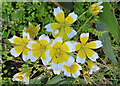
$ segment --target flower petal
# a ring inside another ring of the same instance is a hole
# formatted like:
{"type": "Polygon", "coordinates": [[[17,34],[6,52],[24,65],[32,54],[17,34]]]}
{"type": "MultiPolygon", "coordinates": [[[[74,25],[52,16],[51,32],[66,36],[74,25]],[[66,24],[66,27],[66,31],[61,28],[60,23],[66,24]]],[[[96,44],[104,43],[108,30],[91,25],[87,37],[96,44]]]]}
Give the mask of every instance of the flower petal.
{"type": "Polygon", "coordinates": [[[71,74],[69,72],[65,71],[64,70],[64,75],[68,76],[66,77],[71,77],[71,74]]]}
{"type": "Polygon", "coordinates": [[[78,70],[73,74],[71,75],[75,78],[78,78],[79,74],[80,76],[80,71],[78,70]]]}
{"type": "Polygon", "coordinates": [[[68,37],[71,38],[77,34],[77,33],[73,28],[72,32],[67,34],[68,37]]]}
{"type": "Polygon", "coordinates": [[[50,41],[49,37],[44,34],[42,34],[39,38],[39,42],[41,40],[46,40],[49,44],[50,42],[50,41]]]}
{"type": "Polygon", "coordinates": [[[29,79],[30,78],[24,77],[23,82],[25,82],[25,84],[29,84],[29,79]]]}
{"type": "Polygon", "coordinates": [[[40,24],[38,24],[34,29],[35,31],[36,36],[37,35],[39,30],[40,30],[40,24]]]}
{"type": "Polygon", "coordinates": [[[103,46],[101,41],[97,40],[95,41],[93,41],[86,44],[85,47],[95,49],[99,48],[103,46]]]}
{"type": "MultiPolygon", "coordinates": [[[[42,61],[44,65],[49,65],[50,59],[51,61],[51,58],[47,58],[45,57],[45,53],[44,53],[41,58],[42,61]]],[[[49,55],[49,52],[48,53],[49,55]]]]}
{"type": "Polygon", "coordinates": [[[89,33],[83,33],[80,35],[80,39],[81,43],[85,44],[88,40],[89,36],[89,33]]]}
{"type": "Polygon", "coordinates": [[[60,28],[60,24],[58,23],[49,23],[51,24],[47,24],[46,27],[45,25],[46,31],[51,32],[53,32],[59,28],[60,28]]]}
{"type": "Polygon", "coordinates": [[[73,76],[73,77],[77,78],[80,74],[79,70],[83,69],[82,68],[80,65],[74,62],[73,65],[72,64],[69,68],[67,65],[63,65],[63,69],[64,73],[68,73],[67,74],[69,73],[70,76],[70,72],[73,76]]]}
{"type": "Polygon", "coordinates": [[[15,48],[12,48],[10,51],[11,53],[14,57],[18,57],[21,53],[17,53],[15,50],[15,48]]]}
{"type": "Polygon", "coordinates": [[[80,58],[77,54],[77,60],[76,58],[77,63],[79,63],[83,64],[85,62],[86,58],[80,58]]]}
{"type": "Polygon", "coordinates": [[[55,30],[53,33],[53,35],[55,35],[59,34],[59,30],[55,30]]]}
{"type": "Polygon", "coordinates": [[[14,35],[12,38],[8,39],[11,43],[14,43],[14,39],[18,37],[14,35]]]}
{"type": "Polygon", "coordinates": [[[93,61],[97,61],[95,60],[99,58],[99,57],[97,53],[90,49],[86,48],[85,50],[87,57],[93,61]]]}
{"type": "Polygon", "coordinates": [[[76,46],[74,47],[76,52],[77,51],[82,47],[82,44],[78,42],[73,41],[73,46],[76,46]]]}
{"type": "Polygon", "coordinates": [[[28,54],[30,58],[31,63],[32,62],[34,62],[39,58],[36,58],[35,55],[34,57],[32,53],[34,52],[30,51],[29,50],[28,54]]]}
{"type": "Polygon", "coordinates": [[[68,41],[64,43],[63,44],[60,49],[66,52],[73,52],[74,51],[74,47],[70,41],[68,41]]]}
{"type": "Polygon", "coordinates": [[[77,51],[76,48],[76,46],[78,42],[74,41],[71,41],[71,42],[73,46],[73,51],[77,51]]]}
{"type": "Polygon", "coordinates": [[[96,65],[95,65],[90,69],[93,70],[94,70],[94,72],[98,71],[100,68],[96,65]]]}
{"type": "Polygon", "coordinates": [[[50,32],[54,32],[54,31],[51,26],[51,24],[47,24],[46,27],[45,25],[46,31],[50,32]]]}
{"type": "Polygon", "coordinates": [[[28,55],[22,55],[22,57],[23,61],[27,61],[29,59],[28,55]]]}
{"type": "Polygon", "coordinates": [[[62,71],[64,63],[62,63],[56,64],[52,62],[52,69],[55,70],[61,69],[62,71]]]}
{"type": "Polygon", "coordinates": [[[13,48],[10,50],[10,51],[12,55],[16,57],[20,55],[22,52],[24,48],[24,46],[17,46],[13,48]]]}
{"type": "Polygon", "coordinates": [[[63,20],[65,19],[64,16],[64,14],[63,10],[59,7],[58,7],[54,9],[54,14],[56,18],[60,23],[65,21],[63,20]]]}
{"type": "Polygon", "coordinates": [[[23,36],[28,37],[26,38],[31,40],[29,33],[23,32],[23,36]]]}
{"type": "Polygon", "coordinates": [[[60,69],[58,70],[53,70],[54,74],[55,74],[59,75],[61,71],[60,69]]]}
{"type": "Polygon", "coordinates": [[[103,1],[101,1],[96,4],[99,5],[103,3],[103,1]]]}
{"type": "Polygon", "coordinates": [[[42,51],[39,49],[34,49],[36,50],[32,50],[32,55],[37,58],[38,58],[42,55],[42,51]]]}
{"type": "Polygon", "coordinates": [[[33,29],[33,25],[29,22],[29,29],[33,29]]]}
{"type": "Polygon", "coordinates": [[[64,52],[61,52],[61,55],[59,56],[60,58],[58,60],[60,59],[59,63],[61,61],[62,63],[63,61],[65,65],[66,64],[69,66],[74,63],[72,61],[75,59],[71,56],[70,58],[70,55],[64,52]],[[67,63],[69,62],[71,61],[71,63],[67,63]],[[66,62],[66,63],[65,63],[65,62],[66,62]]]}
{"type": "Polygon", "coordinates": [[[68,26],[66,26],[65,29],[65,31],[67,34],[72,32],[73,28],[68,26]]]}
{"type": "Polygon", "coordinates": [[[65,63],[65,59],[63,59],[63,56],[62,58],[59,54],[55,56],[54,56],[52,60],[52,68],[53,70],[62,69],[64,64],[65,64],[64,61],[65,63]],[[56,68],[55,69],[55,67],[56,67],[56,68]]]}
{"type": "Polygon", "coordinates": [[[50,49],[45,52],[45,56],[47,60],[46,62],[48,62],[44,64],[47,65],[48,65],[48,64],[52,58],[50,55],[50,49]]]}
{"type": "Polygon", "coordinates": [[[81,48],[78,53],[76,61],[79,63],[83,64],[85,62],[86,58],[86,56],[84,50],[81,48]]]}
{"type": "Polygon", "coordinates": [[[45,55],[46,56],[51,57],[51,58],[55,55],[56,51],[56,50],[52,48],[52,49],[49,50],[51,51],[47,51],[45,55]],[[47,56],[47,54],[48,54],[48,55],[47,56]]]}
{"type": "Polygon", "coordinates": [[[14,35],[12,38],[8,39],[11,43],[18,44],[23,44],[24,43],[22,39],[14,35]]]}
{"type": "Polygon", "coordinates": [[[35,43],[38,43],[36,42],[31,40],[30,42],[29,40],[27,47],[30,49],[32,49],[32,45],[35,43]]]}
{"type": "Polygon", "coordinates": [[[103,10],[100,10],[100,12],[103,12],[103,10]]]}
{"type": "Polygon", "coordinates": [[[76,21],[78,16],[77,17],[77,13],[76,15],[74,12],[70,13],[65,19],[65,23],[67,24],[71,24],[76,21]]]}
{"type": "Polygon", "coordinates": [[[23,61],[27,61],[29,59],[28,55],[29,49],[27,48],[26,47],[23,51],[22,55],[23,61]]]}
{"type": "Polygon", "coordinates": [[[99,6],[101,10],[103,7],[102,5],[99,6]]]}
{"type": "Polygon", "coordinates": [[[92,72],[95,72],[99,70],[100,69],[97,65],[93,65],[95,66],[92,66],[90,71],[89,74],[92,74],[92,72]]]}
{"type": "Polygon", "coordinates": [[[66,66],[67,65],[69,68],[72,64],[73,66],[73,64],[75,60],[72,56],[70,56],[67,62],[64,62],[66,66]]]}
{"type": "Polygon", "coordinates": [[[56,42],[60,42],[62,45],[63,40],[62,42],[62,37],[57,37],[57,38],[53,40],[52,45],[51,43],[52,47],[53,47],[53,46],[56,42]]]}

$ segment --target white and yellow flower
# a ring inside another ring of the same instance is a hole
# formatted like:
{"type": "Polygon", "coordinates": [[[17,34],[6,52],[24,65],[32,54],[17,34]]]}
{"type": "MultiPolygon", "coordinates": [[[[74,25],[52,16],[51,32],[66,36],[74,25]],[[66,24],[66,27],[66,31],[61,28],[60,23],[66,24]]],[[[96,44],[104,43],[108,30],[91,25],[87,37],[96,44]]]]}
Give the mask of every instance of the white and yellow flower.
{"type": "Polygon", "coordinates": [[[28,54],[29,50],[27,47],[27,45],[29,41],[29,34],[25,36],[23,34],[23,38],[20,38],[14,35],[12,38],[8,39],[10,42],[16,44],[16,46],[10,50],[11,54],[15,57],[18,57],[22,52],[22,57],[24,61],[28,60],[29,58],[28,54]]]}
{"type": "Polygon", "coordinates": [[[53,59],[51,60],[52,64],[52,69],[55,70],[62,69],[64,64],[68,66],[71,66],[73,63],[74,62],[74,58],[68,54],[68,53],[73,51],[73,47],[71,42],[69,41],[68,41],[64,43],[63,42],[61,37],[56,37],[58,38],[54,39],[51,45],[52,45],[52,48],[46,51],[45,54],[46,58],[50,61],[49,59],[53,59]]]}
{"type": "Polygon", "coordinates": [[[91,73],[98,71],[100,69],[95,63],[90,60],[88,62],[88,66],[90,69],[90,70],[89,74],[93,74],[91,73]]]}
{"type": "Polygon", "coordinates": [[[31,39],[33,39],[36,35],[37,37],[38,32],[40,29],[40,24],[38,25],[34,28],[34,27],[29,21],[29,28],[27,29],[28,28],[24,28],[23,33],[24,37],[25,36],[29,34],[31,39]]]}
{"type": "Polygon", "coordinates": [[[80,35],[80,39],[81,43],[79,42],[73,42],[73,44],[75,47],[75,51],[79,51],[78,52],[76,60],[77,62],[83,64],[85,62],[86,58],[86,55],[90,60],[95,61],[97,61],[95,60],[99,58],[99,57],[97,53],[92,50],[92,49],[96,49],[101,47],[104,46],[100,43],[103,43],[99,40],[94,41],[87,43],[85,42],[87,42],[89,37],[89,33],[83,33],[80,35]]]}
{"type": "Polygon", "coordinates": [[[97,15],[99,12],[103,12],[103,10],[100,10],[104,7],[100,4],[104,3],[102,1],[101,2],[95,3],[91,5],[89,10],[93,15],[97,15]]]}
{"type": "Polygon", "coordinates": [[[16,74],[15,74],[12,79],[14,81],[21,81],[26,83],[24,84],[29,84],[29,79],[30,79],[28,74],[30,74],[28,72],[22,73],[24,72],[20,72],[16,74]]]}
{"type": "Polygon", "coordinates": [[[44,34],[43,34],[39,37],[39,41],[35,41],[33,40],[29,41],[28,45],[26,46],[33,51],[29,52],[30,54],[30,58],[31,62],[32,62],[36,61],[40,56],[41,58],[41,59],[44,65],[47,65],[49,60],[49,58],[48,60],[45,56],[45,51],[51,48],[50,41],[49,37],[44,34]]]}
{"type": "Polygon", "coordinates": [[[80,70],[82,70],[82,67],[78,64],[74,62],[69,68],[67,65],[63,65],[63,69],[62,70],[64,71],[64,75],[69,76],[67,77],[71,77],[71,73],[74,78],[78,78],[78,77],[80,74],[80,70]]]}
{"type": "Polygon", "coordinates": [[[48,24],[45,26],[46,30],[46,31],[51,32],[52,32],[54,37],[56,38],[57,37],[63,37],[63,40],[65,40],[69,38],[71,38],[78,33],[71,27],[70,26],[71,24],[75,22],[78,16],[76,16],[78,15],[73,12],[71,13],[65,18],[65,15],[63,11],[60,7],[58,7],[54,9],[54,15],[59,23],[52,23],[48,24]]]}

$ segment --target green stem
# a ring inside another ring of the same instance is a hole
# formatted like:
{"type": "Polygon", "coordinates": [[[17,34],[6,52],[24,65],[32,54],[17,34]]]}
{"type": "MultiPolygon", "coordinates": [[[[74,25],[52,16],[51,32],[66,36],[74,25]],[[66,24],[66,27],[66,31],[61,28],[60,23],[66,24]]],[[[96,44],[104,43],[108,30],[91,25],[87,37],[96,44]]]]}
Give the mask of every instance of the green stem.
{"type": "Polygon", "coordinates": [[[77,20],[81,18],[85,13],[87,13],[88,10],[84,12],[77,18],[77,20]]]}
{"type": "Polygon", "coordinates": [[[81,26],[77,32],[78,34],[82,28],[86,25],[93,16],[94,15],[90,16],[88,20],[84,23],[85,24],[81,26]]]}

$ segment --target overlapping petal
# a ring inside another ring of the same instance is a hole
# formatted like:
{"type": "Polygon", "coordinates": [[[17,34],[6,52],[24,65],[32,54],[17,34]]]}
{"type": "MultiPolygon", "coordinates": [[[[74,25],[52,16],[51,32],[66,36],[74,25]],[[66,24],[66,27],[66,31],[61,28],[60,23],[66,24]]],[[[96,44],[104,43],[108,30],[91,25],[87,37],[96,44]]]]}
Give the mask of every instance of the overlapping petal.
{"type": "Polygon", "coordinates": [[[78,70],[82,70],[82,67],[78,64],[74,62],[73,65],[72,65],[69,67],[65,65],[63,65],[63,67],[64,75],[65,75],[69,77],[71,76],[71,73],[74,78],[78,78],[79,74],[80,76],[80,71],[78,70]]]}

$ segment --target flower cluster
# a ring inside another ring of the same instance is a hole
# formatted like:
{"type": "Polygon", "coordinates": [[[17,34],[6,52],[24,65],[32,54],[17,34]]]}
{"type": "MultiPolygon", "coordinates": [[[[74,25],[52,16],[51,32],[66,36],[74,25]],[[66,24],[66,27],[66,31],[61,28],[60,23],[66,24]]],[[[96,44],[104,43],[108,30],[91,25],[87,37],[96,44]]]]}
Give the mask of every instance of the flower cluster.
{"type": "MultiPolygon", "coordinates": [[[[62,70],[67,77],[74,76],[72,77],[76,78],[81,74],[80,71],[81,69],[82,71],[82,66],[80,66],[80,63],[83,64],[86,62],[88,63],[89,70],[89,74],[93,74],[91,73],[100,69],[99,68],[94,62],[99,58],[98,54],[94,51],[91,49],[96,49],[101,47],[103,46],[101,41],[98,40],[87,43],[87,42],[89,38],[89,33],[82,33],[80,36],[80,41],[82,42],[71,41],[67,41],[67,39],[69,39],[76,35],[77,33],[70,25],[76,21],[78,16],[73,12],[69,14],[65,19],[65,16],[63,10],[60,8],[58,7],[54,9],[54,15],[59,23],[51,23],[46,25],[45,27],[47,32],[52,32],[53,36],[55,39],[51,41],[49,37],[50,36],[48,36],[44,34],[41,35],[38,40],[34,40],[35,36],[37,36],[38,32],[40,29],[39,25],[34,28],[34,27],[30,22],[28,30],[26,27],[23,31],[23,38],[20,38],[16,36],[11,37],[13,38],[8,39],[10,42],[15,44],[16,46],[10,50],[11,54],[15,57],[18,57],[21,53],[23,61],[26,61],[30,59],[31,62],[35,62],[39,58],[41,59],[44,65],[50,65],[55,75],[56,74],[60,74],[62,70]],[[75,57],[73,57],[73,53],[76,53],[77,51],[77,56],[75,57]],[[87,59],[88,61],[85,60],[87,59]],[[86,58],[87,57],[89,58],[86,58]]],[[[26,83],[27,85],[29,82],[29,72],[24,72],[26,73],[21,72],[16,74],[13,77],[13,81],[22,81],[26,83]]],[[[93,12],[93,8],[89,9],[93,12]]],[[[96,7],[98,4],[95,4],[96,7]]],[[[94,7],[93,4],[91,7],[94,7]]],[[[97,9],[99,7],[95,8],[97,9]]]]}
{"type": "Polygon", "coordinates": [[[92,5],[91,5],[89,10],[93,15],[97,15],[99,12],[103,12],[103,10],[100,10],[104,7],[100,4],[104,3],[102,1],[101,2],[95,3],[92,5]]]}

